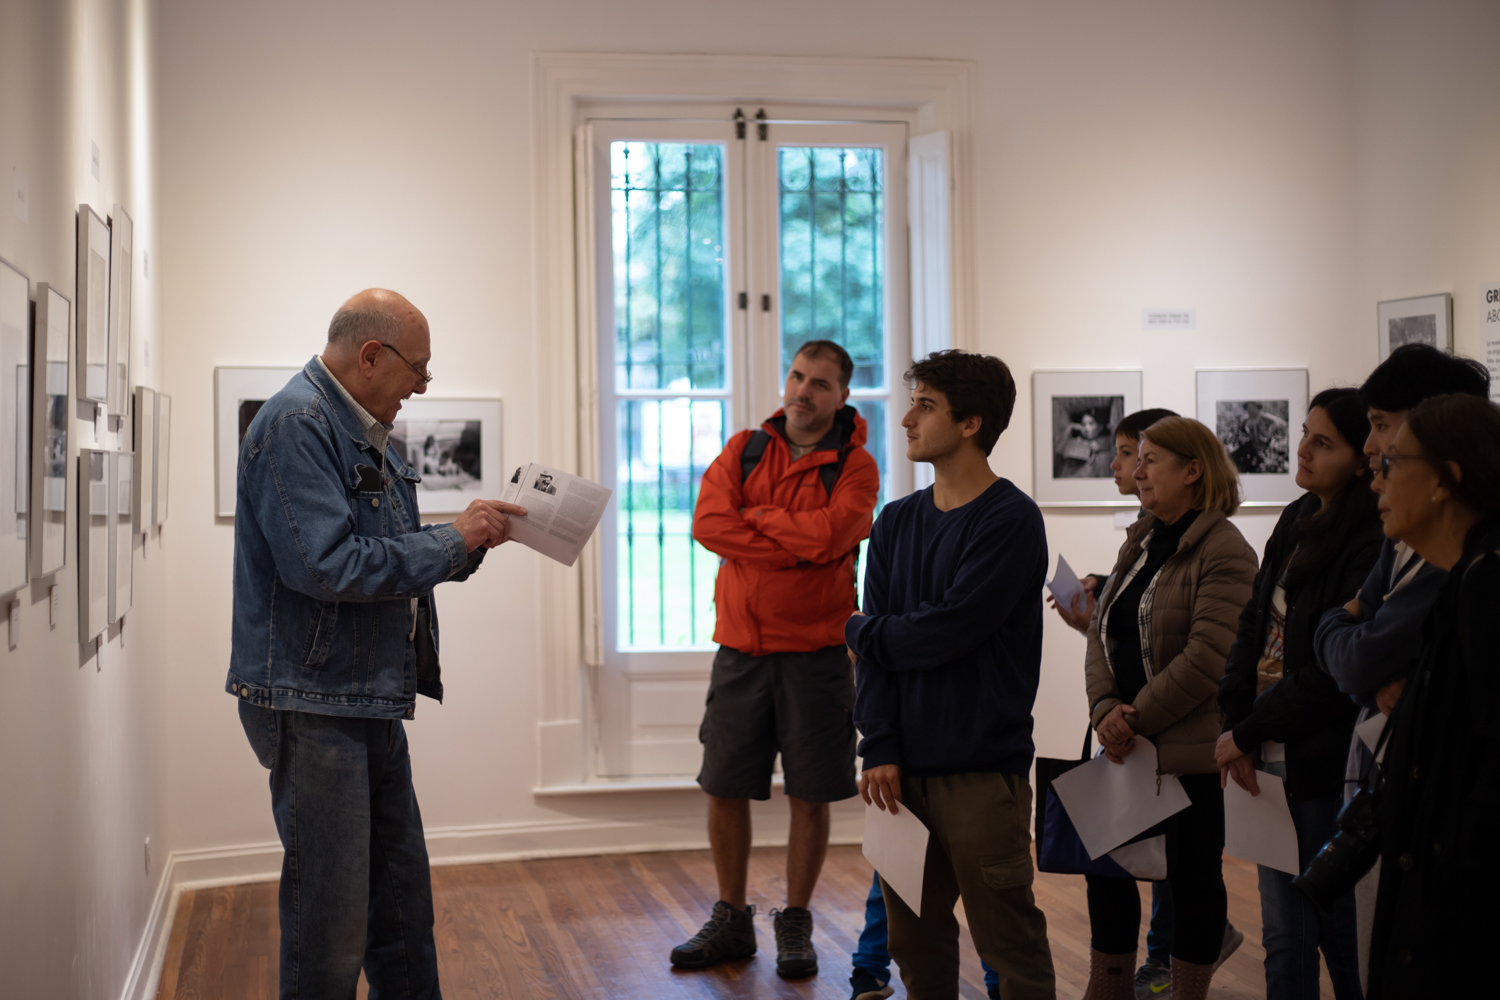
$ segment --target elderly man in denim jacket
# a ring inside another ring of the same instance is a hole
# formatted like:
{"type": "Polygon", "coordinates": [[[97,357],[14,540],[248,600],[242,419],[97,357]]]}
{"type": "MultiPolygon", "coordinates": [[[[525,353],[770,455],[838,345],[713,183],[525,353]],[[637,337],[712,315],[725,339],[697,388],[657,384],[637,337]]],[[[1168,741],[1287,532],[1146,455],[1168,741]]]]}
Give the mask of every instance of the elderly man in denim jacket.
{"type": "Polygon", "coordinates": [[[524,515],[525,509],[497,501],[476,501],[450,524],[421,525],[413,486],[419,478],[386,442],[402,400],[426,389],[430,342],[426,319],[399,294],[377,289],[355,295],[334,316],[326,348],[259,410],[241,444],[238,462],[231,664],[225,689],[238,699],[241,722],[261,764],[269,769],[274,817],[285,852],[280,887],[280,994],[283,1000],[353,997],[362,966],[373,995],[389,998],[438,998],[428,860],[402,720],[413,718],[416,694],[442,699],[434,586],[465,579],[477,569],[487,549],[508,540],[508,514],[524,515]]]}

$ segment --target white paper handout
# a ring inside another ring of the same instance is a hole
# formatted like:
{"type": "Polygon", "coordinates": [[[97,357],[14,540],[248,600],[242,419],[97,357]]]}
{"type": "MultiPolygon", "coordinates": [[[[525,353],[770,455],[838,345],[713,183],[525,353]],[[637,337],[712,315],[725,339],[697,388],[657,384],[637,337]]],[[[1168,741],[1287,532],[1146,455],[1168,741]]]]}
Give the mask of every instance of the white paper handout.
{"type": "Polygon", "coordinates": [[[1366,747],[1373,753],[1388,720],[1384,713],[1378,713],[1356,726],[1355,730],[1366,747]]]}
{"type": "Polygon", "coordinates": [[[929,831],[911,811],[903,806],[894,815],[874,805],[867,805],[863,838],[863,855],[880,875],[919,918],[920,912],[929,831]]]}
{"type": "Polygon", "coordinates": [[[1296,832],[1287,802],[1283,779],[1273,774],[1257,770],[1256,777],[1260,795],[1253,796],[1230,778],[1226,783],[1224,793],[1225,823],[1225,852],[1234,857],[1293,875],[1301,874],[1296,832]]]}
{"type": "MultiPolygon", "coordinates": [[[[1060,553],[1053,579],[1046,584],[1059,606],[1071,612],[1073,596],[1082,594],[1083,588],[1080,580],[1060,553]]],[[[1086,602],[1080,602],[1081,606],[1086,606],[1086,602]]]]}
{"type": "Polygon", "coordinates": [[[1091,859],[1096,859],[1160,822],[1188,807],[1190,801],[1177,776],[1157,773],[1158,758],[1155,746],[1143,737],[1136,737],[1134,751],[1124,758],[1124,764],[1114,764],[1102,755],[1070,770],[1053,780],[1052,784],[1091,859]]]}
{"type": "Polygon", "coordinates": [[[499,499],[528,508],[527,517],[510,516],[511,538],[565,565],[572,566],[596,528],[613,491],[572,474],[533,463],[517,469],[502,491],[499,499]]]}

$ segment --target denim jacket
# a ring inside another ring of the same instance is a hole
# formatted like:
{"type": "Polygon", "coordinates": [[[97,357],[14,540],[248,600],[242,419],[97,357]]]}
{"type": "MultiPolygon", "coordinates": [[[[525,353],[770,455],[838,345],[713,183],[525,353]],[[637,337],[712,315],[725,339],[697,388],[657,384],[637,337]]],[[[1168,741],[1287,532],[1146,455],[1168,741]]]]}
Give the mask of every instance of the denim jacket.
{"type": "Polygon", "coordinates": [[[315,357],[258,411],[242,441],[238,457],[231,661],[225,690],[252,705],[332,715],[396,719],[413,717],[416,693],[441,699],[442,689],[437,659],[438,625],[432,590],[440,582],[465,579],[477,568],[485,549],[468,553],[462,535],[450,524],[420,525],[414,487],[420,478],[389,445],[383,457],[366,439],[362,424],[315,357]]]}

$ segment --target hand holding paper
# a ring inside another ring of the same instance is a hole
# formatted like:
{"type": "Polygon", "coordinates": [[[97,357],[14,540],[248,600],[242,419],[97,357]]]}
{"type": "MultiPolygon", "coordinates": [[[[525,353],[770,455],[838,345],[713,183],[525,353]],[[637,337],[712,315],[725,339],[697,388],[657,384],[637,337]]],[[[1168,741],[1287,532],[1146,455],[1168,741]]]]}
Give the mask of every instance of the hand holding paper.
{"type": "Polygon", "coordinates": [[[916,915],[920,917],[923,883],[929,832],[910,810],[903,810],[898,813],[887,812],[873,805],[867,805],[862,852],[875,869],[916,915]]]}
{"type": "Polygon", "coordinates": [[[1091,859],[1096,859],[1172,815],[1188,807],[1191,802],[1176,776],[1157,774],[1158,757],[1155,746],[1147,739],[1137,738],[1135,750],[1118,765],[1100,756],[1053,779],[1052,784],[1091,859]]]}
{"type": "Polygon", "coordinates": [[[1072,610],[1074,598],[1082,594],[1083,584],[1060,553],[1053,578],[1046,585],[1060,607],[1072,610]]]}
{"type": "Polygon", "coordinates": [[[1235,857],[1294,875],[1301,874],[1296,831],[1287,802],[1283,780],[1276,775],[1261,771],[1255,775],[1261,794],[1253,795],[1233,781],[1227,784],[1224,791],[1225,825],[1225,853],[1235,857]]]}
{"type": "Polygon", "coordinates": [[[517,469],[502,492],[501,501],[510,504],[522,504],[527,512],[525,517],[509,517],[509,537],[565,565],[572,566],[595,530],[612,494],[611,490],[566,472],[532,463],[517,469]]]}

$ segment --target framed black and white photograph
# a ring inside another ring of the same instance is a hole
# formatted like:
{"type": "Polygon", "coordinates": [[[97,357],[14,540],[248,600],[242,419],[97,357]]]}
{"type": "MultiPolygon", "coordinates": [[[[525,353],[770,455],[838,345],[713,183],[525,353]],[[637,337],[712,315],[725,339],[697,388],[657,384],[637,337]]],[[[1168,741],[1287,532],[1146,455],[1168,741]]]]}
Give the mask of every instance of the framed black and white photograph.
{"type": "Polygon", "coordinates": [[[153,494],[154,500],[153,526],[159,527],[165,523],[168,513],[171,425],[171,396],[158,392],[156,403],[155,438],[154,451],[156,460],[155,465],[153,494]]]}
{"type": "Polygon", "coordinates": [[[67,537],[70,415],[72,385],[70,363],[71,304],[65,296],[44,282],[37,285],[31,379],[31,476],[29,512],[31,577],[44,577],[63,569],[67,558],[66,541],[67,537]]]}
{"type": "Polygon", "coordinates": [[[133,222],[121,206],[117,204],[113,206],[110,222],[109,341],[108,350],[110,378],[108,386],[108,414],[116,416],[126,416],[130,406],[130,358],[132,323],[133,273],[133,222]]]}
{"type": "Polygon", "coordinates": [[[1133,370],[1037,371],[1033,373],[1034,500],[1042,506],[1134,506],[1136,501],[1117,492],[1110,467],[1115,451],[1114,429],[1124,416],[1142,408],[1142,371],[1133,370]]]}
{"type": "Polygon", "coordinates": [[[109,582],[108,621],[111,625],[119,621],[131,610],[133,593],[133,567],[132,552],[134,537],[137,528],[133,502],[134,498],[133,473],[136,466],[136,456],[130,452],[109,452],[108,458],[109,504],[107,518],[108,576],[109,582]]]}
{"type": "Polygon", "coordinates": [[[501,453],[501,401],[497,399],[440,399],[412,398],[404,401],[393,426],[389,444],[421,478],[415,489],[420,513],[461,513],[473,499],[498,498],[502,486],[501,453]]]}
{"type": "Polygon", "coordinates": [[[1282,505],[1295,501],[1302,491],[1295,485],[1296,459],[1295,452],[1306,416],[1308,397],[1308,374],[1306,369],[1279,369],[1198,370],[1197,376],[1197,418],[1217,434],[1239,473],[1245,504],[1252,506],[1282,505]]]}
{"type": "Polygon", "coordinates": [[[216,367],[215,371],[216,453],[216,513],[222,517],[233,517],[235,513],[237,461],[240,443],[254,418],[265,401],[279,391],[300,371],[301,367],[216,367]]]}
{"type": "Polygon", "coordinates": [[[12,593],[25,585],[29,579],[28,520],[30,477],[30,436],[29,432],[30,374],[29,361],[31,314],[30,285],[27,275],[0,260],[0,594],[12,593]]]}
{"type": "Polygon", "coordinates": [[[157,392],[145,386],[136,386],[134,412],[136,467],[134,473],[134,491],[132,508],[137,514],[137,530],[145,534],[154,523],[155,502],[153,493],[156,480],[156,474],[157,392]]]}
{"type": "Polygon", "coordinates": [[[1422,343],[1452,353],[1452,296],[1445,293],[1426,296],[1380,302],[1377,307],[1379,360],[1384,361],[1393,350],[1410,343],[1422,343]]]}
{"type": "Polygon", "coordinates": [[[78,616],[80,643],[90,643],[107,628],[110,597],[109,496],[108,451],[83,449],[79,451],[78,494],[79,526],[78,592],[79,596],[78,616]]]}
{"type": "Polygon", "coordinates": [[[80,204],[77,217],[76,318],[77,353],[76,358],[78,381],[77,391],[79,399],[106,406],[110,396],[109,381],[110,348],[109,343],[110,229],[87,204],[80,204]]]}

